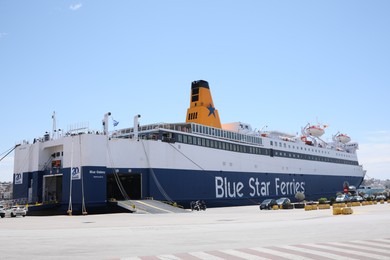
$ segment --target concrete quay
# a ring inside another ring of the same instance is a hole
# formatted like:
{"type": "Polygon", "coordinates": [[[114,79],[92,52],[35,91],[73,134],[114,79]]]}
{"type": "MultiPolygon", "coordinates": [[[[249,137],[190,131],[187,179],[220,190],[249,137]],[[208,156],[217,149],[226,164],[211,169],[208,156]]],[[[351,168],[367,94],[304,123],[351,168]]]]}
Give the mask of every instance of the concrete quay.
{"type": "Polygon", "coordinates": [[[390,204],[384,204],[355,207],[353,215],[333,215],[331,209],[307,211],[301,209],[260,211],[258,206],[231,207],[225,208],[212,208],[205,211],[182,214],[134,214],[128,213],[80,216],[21,217],[0,219],[0,255],[2,259],[390,259],[390,204]]]}

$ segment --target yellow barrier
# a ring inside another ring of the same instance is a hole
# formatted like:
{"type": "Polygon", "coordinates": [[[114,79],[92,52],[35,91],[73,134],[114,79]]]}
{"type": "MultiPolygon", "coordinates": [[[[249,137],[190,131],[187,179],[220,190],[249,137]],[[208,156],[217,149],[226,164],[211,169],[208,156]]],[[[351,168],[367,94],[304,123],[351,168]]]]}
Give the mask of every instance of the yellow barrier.
{"type": "Polygon", "coordinates": [[[313,210],[317,210],[317,204],[312,204],[314,205],[305,205],[305,210],[308,211],[313,210]]]}
{"type": "Polygon", "coordinates": [[[271,208],[274,210],[278,210],[279,208],[279,206],[277,205],[275,205],[271,208]]]}
{"type": "Polygon", "coordinates": [[[357,206],[361,206],[360,202],[352,202],[352,206],[354,207],[357,206]]]}
{"type": "Polygon", "coordinates": [[[347,208],[349,207],[345,208],[342,208],[342,214],[345,215],[353,214],[353,212],[352,208],[347,208]]]}
{"type": "Polygon", "coordinates": [[[333,210],[333,215],[338,215],[342,214],[342,208],[338,207],[334,207],[333,210]]]}
{"type": "Polygon", "coordinates": [[[346,204],[344,203],[335,203],[334,205],[333,203],[333,208],[341,208],[346,207],[346,204]]]}
{"type": "Polygon", "coordinates": [[[353,214],[353,209],[349,207],[343,207],[345,208],[337,207],[335,208],[333,208],[333,215],[348,215],[353,214]]]}
{"type": "Polygon", "coordinates": [[[380,204],[384,204],[384,200],[380,200],[380,204]]]}
{"type": "Polygon", "coordinates": [[[319,204],[318,207],[318,209],[330,209],[330,204],[319,204]]]}

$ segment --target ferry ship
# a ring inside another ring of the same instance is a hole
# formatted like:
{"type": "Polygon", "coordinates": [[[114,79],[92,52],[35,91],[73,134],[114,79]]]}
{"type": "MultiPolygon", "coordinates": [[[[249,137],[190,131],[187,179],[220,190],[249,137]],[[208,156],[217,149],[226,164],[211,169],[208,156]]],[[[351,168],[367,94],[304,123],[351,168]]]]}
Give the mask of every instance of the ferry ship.
{"type": "Polygon", "coordinates": [[[111,113],[106,113],[102,119],[102,131],[90,131],[87,126],[79,126],[60,132],[56,128],[55,114],[53,114],[53,131],[31,142],[25,141],[15,148],[13,195],[15,199],[25,199],[29,204],[40,203],[44,205],[56,204],[62,209],[86,211],[96,208],[105,209],[111,201],[126,200],[137,200],[149,198],[178,204],[188,208],[191,201],[202,200],[209,206],[231,206],[257,204],[267,198],[287,197],[293,200],[297,192],[304,193],[307,200],[313,200],[323,197],[330,198],[343,189],[345,183],[358,187],[364,178],[364,171],[358,160],[356,152],[358,145],[345,134],[335,134],[331,142],[326,142],[320,137],[324,134],[326,126],[320,125],[307,125],[301,129],[301,134],[293,135],[277,131],[254,131],[249,124],[241,122],[221,124],[218,111],[214,105],[208,82],[203,80],[191,82],[190,104],[185,122],[179,123],[162,123],[142,125],[140,115],[135,115],[132,127],[109,131],[109,124],[112,119],[111,113]]]}

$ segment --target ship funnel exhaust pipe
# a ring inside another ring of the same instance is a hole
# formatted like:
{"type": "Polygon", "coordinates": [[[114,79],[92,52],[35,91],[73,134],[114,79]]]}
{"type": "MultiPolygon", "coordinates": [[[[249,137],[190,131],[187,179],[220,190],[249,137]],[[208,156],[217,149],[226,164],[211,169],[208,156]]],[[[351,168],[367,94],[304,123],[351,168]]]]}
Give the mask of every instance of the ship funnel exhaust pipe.
{"type": "Polygon", "coordinates": [[[208,82],[203,80],[200,80],[192,82],[191,89],[190,107],[187,110],[187,115],[186,122],[189,123],[193,122],[194,123],[200,124],[217,128],[221,128],[221,124],[219,116],[218,111],[214,106],[208,82]]]}
{"type": "Polygon", "coordinates": [[[139,115],[134,116],[134,128],[133,126],[134,131],[133,129],[134,135],[134,140],[135,138],[138,142],[139,138],[138,140],[139,123],[139,118],[142,116],[138,114],[139,115]]]}
{"type": "Polygon", "coordinates": [[[111,112],[109,112],[105,114],[103,119],[102,122],[103,130],[103,134],[106,135],[108,134],[108,123],[109,117],[111,114],[111,112]]]}

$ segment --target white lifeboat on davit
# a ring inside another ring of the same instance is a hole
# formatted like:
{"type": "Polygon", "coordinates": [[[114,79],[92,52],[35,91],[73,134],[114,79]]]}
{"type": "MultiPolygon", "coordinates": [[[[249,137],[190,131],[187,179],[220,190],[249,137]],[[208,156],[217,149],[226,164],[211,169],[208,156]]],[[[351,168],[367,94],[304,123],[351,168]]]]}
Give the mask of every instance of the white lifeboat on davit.
{"type": "Polygon", "coordinates": [[[348,135],[344,134],[339,134],[336,136],[336,140],[344,144],[345,144],[351,141],[351,139],[348,135]]]}
{"type": "Polygon", "coordinates": [[[327,126],[322,127],[319,125],[315,126],[308,126],[305,130],[306,134],[309,135],[313,136],[318,137],[322,136],[325,132],[324,128],[327,126]]]}

